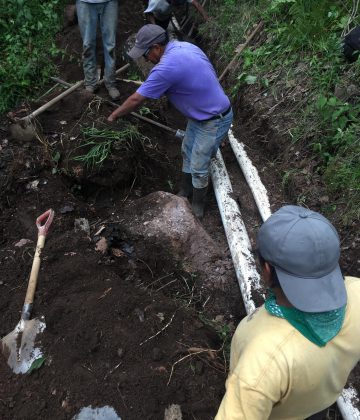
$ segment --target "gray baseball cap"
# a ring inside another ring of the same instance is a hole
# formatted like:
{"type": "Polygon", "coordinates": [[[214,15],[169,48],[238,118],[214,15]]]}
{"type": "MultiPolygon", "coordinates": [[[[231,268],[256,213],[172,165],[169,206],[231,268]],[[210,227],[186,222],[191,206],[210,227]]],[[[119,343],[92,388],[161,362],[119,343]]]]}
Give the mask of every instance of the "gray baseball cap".
{"type": "Polygon", "coordinates": [[[155,44],[158,43],[166,42],[167,38],[166,31],[161,27],[157,25],[151,24],[147,24],[142,27],[137,33],[134,47],[127,53],[131,58],[135,60],[141,57],[146,51],[149,48],[155,44]]]}
{"type": "Polygon", "coordinates": [[[318,213],[302,207],[289,205],[283,207],[273,214],[260,228],[257,237],[257,246],[262,257],[275,268],[282,290],[292,305],[303,312],[324,312],[340,308],[346,304],[347,296],[343,277],[338,263],[340,255],[340,242],[337,232],[332,224],[324,217],[318,213]]]}

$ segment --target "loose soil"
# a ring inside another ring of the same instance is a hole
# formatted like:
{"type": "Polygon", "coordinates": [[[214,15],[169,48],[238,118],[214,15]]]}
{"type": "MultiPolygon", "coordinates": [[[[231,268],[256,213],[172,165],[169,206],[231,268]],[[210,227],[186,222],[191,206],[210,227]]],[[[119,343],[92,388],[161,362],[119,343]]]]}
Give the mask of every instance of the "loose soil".
{"type": "MultiPolygon", "coordinates": [[[[111,405],[122,419],[163,419],[166,407],[179,403],[184,419],[213,419],[223,394],[226,372],[225,345],[220,330],[231,331],[244,312],[214,197],[210,198],[209,209],[204,222],[207,231],[223,249],[223,257],[212,265],[210,274],[189,272],[161,247],[150,247],[127,234],[127,227],[121,223],[121,214],[130,202],[155,191],[176,192],[181,167],[180,140],[132,118],[127,119],[146,138],[113,152],[104,164],[92,168],[71,158],[84,152],[81,146],[83,127],[122,129],[126,123],[123,119],[111,127],[105,121],[113,108],[80,91],[74,93],[41,115],[38,120],[38,137],[30,142],[14,141],[2,131],[0,169],[1,191],[0,242],[1,280],[0,309],[3,314],[0,335],[4,336],[12,330],[19,320],[37,236],[35,218],[49,208],[54,208],[56,215],[45,245],[33,313],[34,317],[44,315],[47,327],[40,340],[46,359],[43,367],[29,375],[14,376],[2,357],[0,363],[0,419],[72,418],[82,407],[111,405]],[[99,229],[104,226],[101,236],[106,237],[111,247],[103,254],[95,250],[99,229]],[[88,233],[74,229],[75,219],[86,218],[91,226],[88,233]],[[33,240],[22,247],[15,247],[16,243],[22,238],[33,240]],[[211,325],[216,318],[218,332],[211,325]]],[[[83,79],[80,64],[81,42],[77,25],[65,28],[58,37],[58,44],[69,53],[59,65],[61,79],[70,82],[83,79]]],[[[125,1],[120,8],[118,46],[118,68],[122,66],[122,48],[128,36],[142,25],[143,2],[125,1]]],[[[165,103],[151,104],[152,117],[175,128],[184,128],[185,120],[165,103]]],[[[42,104],[43,100],[19,107],[16,111],[19,118],[42,104]]],[[[118,81],[123,101],[137,86],[118,81]]],[[[47,96],[46,100],[60,92],[59,88],[47,96]]],[[[98,94],[107,97],[103,87],[98,94]]]]}
{"type": "MultiPolygon", "coordinates": [[[[223,257],[196,274],[180,264],[161,246],[150,246],[129,234],[122,216],[129,203],[155,191],[177,192],[181,165],[180,140],[129,116],[110,126],[105,120],[113,108],[79,90],[40,116],[38,138],[30,142],[15,141],[7,135],[7,120],[0,123],[0,261],[2,272],[0,284],[1,337],[10,332],[19,320],[36,242],[35,218],[51,207],[57,212],[45,246],[35,300],[33,316],[44,315],[47,327],[40,339],[46,358],[44,366],[29,375],[17,376],[11,373],[4,360],[0,358],[0,419],[36,419],[43,418],[70,419],[86,406],[112,406],[123,419],[163,419],[165,409],[172,404],[180,404],[184,419],[213,419],[223,395],[227,366],[228,339],[237,323],[245,314],[214,194],[210,194],[203,226],[223,251],[223,257]],[[126,148],[114,149],[102,166],[91,167],[72,159],[82,152],[83,127],[122,129],[128,121],[143,135],[141,142],[128,143],[126,148]],[[88,219],[90,232],[74,229],[75,219],[88,219]],[[108,240],[109,249],[102,253],[95,249],[101,235],[108,240]],[[33,240],[21,248],[14,245],[22,238],[33,240]]],[[[245,123],[251,121],[246,103],[237,103],[235,132],[246,145],[270,192],[274,210],[292,199],[284,198],[280,177],[271,164],[277,152],[266,143],[266,160],[264,154],[264,138],[269,134],[269,127],[257,125],[255,131],[245,123]]],[[[222,149],[233,187],[253,244],[260,219],[257,209],[229,146],[226,142],[222,149]]],[[[77,25],[66,27],[58,36],[58,44],[68,52],[58,65],[60,77],[68,82],[82,80],[81,41],[77,25]]],[[[126,0],[120,4],[117,56],[119,69],[123,64],[123,47],[128,37],[142,25],[144,1],[126,0]]],[[[148,103],[153,118],[174,128],[184,128],[185,120],[165,102],[148,103]]],[[[341,232],[349,252],[343,258],[344,271],[358,276],[357,254],[351,247],[353,236],[350,232],[341,232]]],[[[118,81],[122,101],[137,88],[133,84],[118,81]]],[[[15,110],[21,116],[43,104],[38,101],[15,110]]],[[[106,90],[101,88],[98,95],[106,97],[106,90]]]]}

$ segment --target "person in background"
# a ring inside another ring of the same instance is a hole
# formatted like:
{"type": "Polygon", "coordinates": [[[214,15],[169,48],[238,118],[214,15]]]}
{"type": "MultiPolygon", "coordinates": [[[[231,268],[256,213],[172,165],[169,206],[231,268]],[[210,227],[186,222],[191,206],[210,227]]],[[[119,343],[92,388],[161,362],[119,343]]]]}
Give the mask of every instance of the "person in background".
{"type": "Polygon", "coordinates": [[[163,29],[167,29],[169,24],[174,7],[179,6],[186,4],[192,4],[197,10],[201,15],[206,22],[208,20],[208,16],[205,10],[201,4],[196,0],[150,0],[147,8],[144,12],[148,18],[150,23],[160,25],[163,29]]]}
{"type": "Polygon", "coordinates": [[[356,61],[358,59],[360,51],[360,26],[357,26],[351,30],[345,37],[343,41],[343,52],[346,59],[348,63],[352,63],[356,61]]]}
{"type": "Polygon", "coordinates": [[[171,103],[183,114],[189,119],[182,145],[183,164],[182,169],[182,188],[178,195],[189,198],[192,194],[192,208],[196,217],[202,219],[204,212],[205,200],[209,178],[209,169],[212,157],[214,157],[222,141],[226,136],[233,120],[233,114],[229,99],[224,92],[219,82],[214,69],[209,60],[202,50],[196,46],[187,42],[169,41],[165,30],[157,25],[149,24],[142,27],[136,35],[135,45],[128,54],[132,59],[136,60],[142,56],[155,65],[144,83],[118,108],[108,117],[108,121],[113,121],[117,118],[128,114],[140,106],[147,98],[158,99],[165,94],[171,103]]]}
{"type": "Polygon", "coordinates": [[[318,213],[298,206],[284,206],[270,217],[259,229],[257,243],[263,279],[269,291],[265,304],[241,321],[232,339],[229,374],[226,383],[226,390],[215,420],[266,419],[281,420],[322,419],[320,412],[333,404],[341,393],[351,371],[360,359],[360,279],[352,277],[343,278],[339,265],[340,243],[336,230],[327,219],[318,213]]]}
{"type": "Polygon", "coordinates": [[[118,20],[118,0],[76,0],[76,9],[80,31],[83,42],[83,51],[82,55],[83,61],[83,67],[85,78],[85,88],[88,92],[92,93],[96,92],[98,79],[96,53],[96,43],[97,25],[99,21],[102,38],[105,65],[104,74],[104,82],[110,96],[113,100],[119,99],[120,94],[116,86],[116,77],[115,73],[116,59],[115,55],[116,39],[116,32],[118,20]]]}

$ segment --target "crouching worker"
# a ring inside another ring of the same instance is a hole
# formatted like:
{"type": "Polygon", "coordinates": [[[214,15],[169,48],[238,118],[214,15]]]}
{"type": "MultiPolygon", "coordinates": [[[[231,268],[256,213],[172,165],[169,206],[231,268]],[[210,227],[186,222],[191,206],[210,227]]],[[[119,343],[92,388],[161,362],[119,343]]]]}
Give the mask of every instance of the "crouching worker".
{"type": "Polygon", "coordinates": [[[312,416],[333,404],[340,395],[350,373],[360,359],[360,279],[348,277],[344,280],[339,267],[340,244],[337,232],[327,219],[315,212],[298,206],[285,206],[272,215],[260,228],[257,239],[257,244],[261,262],[263,280],[270,290],[265,304],[241,321],[234,335],[231,346],[230,372],[226,384],[226,391],[215,420],[254,419],[298,420],[308,418],[323,418],[312,416]]]}
{"type": "Polygon", "coordinates": [[[184,5],[192,4],[205,21],[209,20],[207,14],[202,5],[196,0],[150,0],[148,6],[144,12],[147,16],[150,22],[158,25],[166,29],[169,25],[174,7],[184,5]]]}
{"type": "Polygon", "coordinates": [[[128,114],[140,106],[147,98],[158,99],[165,94],[171,103],[188,118],[186,131],[182,146],[183,166],[182,187],[179,195],[186,197],[192,196],[192,208],[194,213],[199,219],[203,218],[206,193],[208,187],[209,169],[211,160],[215,155],[222,141],[226,136],[232,122],[233,114],[229,99],[224,92],[218,80],[214,69],[206,55],[196,46],[186,42],[168,41],[166,30],[157,25],[149,24],[142,27],[137,34],[135,45],[128,53],[130,57],[136,60],[142,56],[147,60],[155,64],[146,81],[119,107],[108,117],[108,121],[113,121],[117,118],[128,114]]]}

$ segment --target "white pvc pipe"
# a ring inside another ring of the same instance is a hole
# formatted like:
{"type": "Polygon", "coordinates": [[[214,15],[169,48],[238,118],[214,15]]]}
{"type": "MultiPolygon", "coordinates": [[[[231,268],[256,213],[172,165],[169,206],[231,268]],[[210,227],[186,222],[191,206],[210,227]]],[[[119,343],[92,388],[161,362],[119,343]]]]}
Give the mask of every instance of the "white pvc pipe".
{"type": "Polygon", "coordinates": [[[271,213],[270,205],[268,196],[267,191],[260,178],[257,170],[248,157],[246,152],[244,148],[244,144],[238,141],[233,134],[231,128],[228,134],[231,147],[240,166],[246,180],[252,192],[253,196],[258,208],[260,214],[263,221],[267,220],[270,217],[271,213]]]}
{"type": "Polygon", "coordinates": [[[260,277],[256,269],[256,265],[251,252],[251,244],[237,203],[233,196],[233,192],[230,180],[220,151],[218,151],[216,157],[211,164],[210,171],[215,193],[231,254],[237,278],[247,314],[253,312],[256,307],[253,297],[253,293],[257,291],[257,294],[261,295],[260,277]]]}
{"type": "Polygon", "coordinates": [[[354,401],[359,405],[359,398],[356,390],[350,386],[349,388],[345,388],[342,393],[340,397],[338,398],[337,403],[339,409],[344,420],[360,420],[360,412],[357,408],[353,406],[354,401]]]}

